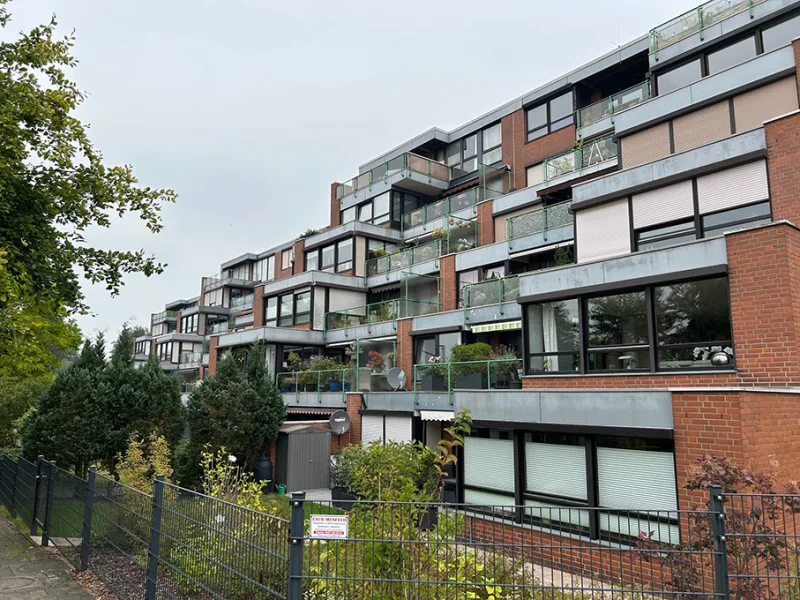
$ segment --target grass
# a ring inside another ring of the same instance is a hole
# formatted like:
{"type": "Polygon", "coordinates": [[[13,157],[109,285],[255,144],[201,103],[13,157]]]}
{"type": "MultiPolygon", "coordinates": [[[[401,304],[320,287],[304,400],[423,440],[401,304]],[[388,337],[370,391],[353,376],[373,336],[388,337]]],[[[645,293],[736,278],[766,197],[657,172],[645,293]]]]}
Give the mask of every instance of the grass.
{"type": "MultiPolygon", "coordinates": [[[[314,502],[304,502],[304,516],[305,520],[309,520],[311,514],[322,514],[343,515],[347,513],[331,504],[322,504],[314,502]]],[[[291,498],[286,495],[272,494],[264,495],[265,503],[268,507],[276,503],[280,503],[286,507],[286,513],[277,515],[288,519],[291,515],[291,498]]]]}

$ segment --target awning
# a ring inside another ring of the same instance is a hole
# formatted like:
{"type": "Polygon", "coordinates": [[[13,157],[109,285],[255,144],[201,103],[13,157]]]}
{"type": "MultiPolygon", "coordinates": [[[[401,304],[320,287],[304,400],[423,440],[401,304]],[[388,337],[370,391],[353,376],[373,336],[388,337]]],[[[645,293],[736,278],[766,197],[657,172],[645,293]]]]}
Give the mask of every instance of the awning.
{"type": "Polygon", "coordinates": [[[537,254],[545,252],[566,246],[570,246],[574,244],[573,240],[563,242],[555,243],[550,245],[539,247],[532,249],[509,254],[509,259],[519,258],[530,255],[537,254]]]}
{"type": "Polygon", "coordinates": [[[420,418],[424,421],[451,421],[454,417],[454,411],[436,411],[420,410],[420,418]]]}
{"type": "Polygon", "coordinates": [[[498,331],[518,330],[522,328],[522,320],[517,320],[515,321],[508,321],[504,322],[479,325],[475,325],[470,328],[473,333],[482,333],[498,331]]]}
{"type": "Polygon", "coordinates": [[[332,415],[336,409],[326,409],[322,408],[318,409],[314,408],[298,407],[287,406],[287,412],[293,414],[320,415],[332,415]]]}

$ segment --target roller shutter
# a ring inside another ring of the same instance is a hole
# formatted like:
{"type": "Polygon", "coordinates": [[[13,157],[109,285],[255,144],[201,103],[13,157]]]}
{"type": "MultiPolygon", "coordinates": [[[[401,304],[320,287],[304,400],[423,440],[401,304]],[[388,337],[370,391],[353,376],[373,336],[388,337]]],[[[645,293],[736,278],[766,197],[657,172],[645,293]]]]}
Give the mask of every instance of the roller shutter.
{"type": "Polygon", "coordinates": [[[769,195],[766,166],[766,162],[762,160],[697,178],[698,201],[700,213],[703,214],[767,199],[769,195]]]}
{"type": "Polygon", "coordinates": [[[639,194],[633,196],[633,222],[636,229],[642,228],[693,216],[694,212],[692,186],[691,180],[639,194]]]}
{"type": "Polygon", "coordinates": [[[587,209],[581,210],[576,213],[578,262],[584,262],[606,258],[629,253],[631,249],[630,244],[630,228],[628,204],[627,198],[617,200],[587,209]]]}

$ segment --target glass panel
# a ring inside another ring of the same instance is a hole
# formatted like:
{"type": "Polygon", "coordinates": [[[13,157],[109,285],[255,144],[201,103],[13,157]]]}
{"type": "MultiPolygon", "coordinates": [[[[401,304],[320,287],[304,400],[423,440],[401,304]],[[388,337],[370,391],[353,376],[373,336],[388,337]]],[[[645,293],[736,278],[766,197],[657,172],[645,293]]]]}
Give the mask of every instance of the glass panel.
{"type": "Polygon", "coordinates": [[[664,247],[695,240],[696,236],[694,221],[690,220],[637,233],[637,250],[643,250],[664,247]]]}
{"type": "Polygon", "coordinates": [[[319,254],[318,250],[310,251],[306,256],[306,270],[309,271],[318,270],[318,262],[319,254]]]}
{"type": "Polygon", "coordinates": [[[498,162],[502,160],[502,148],[496,148],[488,152],[484,153],[482,157],[482,163],[489,165],[498,162]]]}
{"type": "Polygon", "coordinates": [[[273,296],[272,298],[267,299],[265,316],[266,320],[274,320],[277,318],[278,298],[273,296]]]}
{"type": "Polygon", "coordinates": [[[527,128],[529,132],[544,126],[547,124],[547,114],[546,103],[527,110],[527,128]]]}
{"type": "Polygon", "coordinates": [[[448,166],[453,166],[461,164],[461,142],[457,141],[448,145],[446,149],[445,157],[445,161],[448,166]]]}
{"type": "MultiPolygon", "coordinates": [[[[581,158],[583,167],[587,167],[596,164],[612,159],[617,156],[617,146],[616,142],[612,137],[596,140],[586,144],[582,147],[581,158]]],[[[548,177],[550,176],[548,171],[548,177]]]]}
{"type": "Polygon", "coordinates": [[[352,261],[353,255],[353,239],[346,239],[338,242],[338,261],[340,265],[348,261],[352,261]]]}
{"type": "Polygon", "coordinates": [[[629,349],[618,349],[598,351],[590,351],[588,355],[588,368],[591,371],[610,370],[626,370],[649,369],[650,365],[649,352],[648,348],[629,349]]]}
{"type": "Polygon", "coordinates": [[[660,345],[666,345],[720,341],[727,342],[732,339],[730,320],[728,281],[726,277],[684,283],[654,288],[657,338],[660,345]]]}
{"type": "Polygon", "coordinates": [[[571,299],[562,301],[528,306],[528,353],[538,357],[531,357],[530,367],[532,371],[543,371],[560,372],[577,370],[579,366],[578,358],[580,345],[578,309],[578,299],[571,299]]]}
{"type": "Polygon", "coordinates": [[[477,134],[475,134],[463,139],[464,145],[464,153],[463,155],[465,158],[470,157],[474,157],[477,153],[477,134]]]}
{"type": "Polygon", "coordinates": [[[728,224],[768,217],[770,213],[770,203],[767,201],[760,203],[742,207],[738,207],[703,217],[703,228],[723,226],[728,224]]]}
{"type": "Polygon", "coordinates": [[[342,224],[348,223],[354,221],[356,218],[356,207],[351,207],[342,211],[342,224]]]}
{"type": "Polygon", "coordinates": [[[292,324],[293,312],[293,305],[294,297],[291,293],[280,297],[280,324],[283,326],[292,324]]]}
{"type": "Polygon", "coordinates": [[[275,259],[274,255],[268,258],[267,269],[267,280],[271,281],[274,279],[275,259]]]}
{"type": "Polygon", "coordinates": [[[554,123],[565,118],[571,118],[573,111],[572,91],[571,91],[550,101],[550,119],[551,123],[554,123]]]}
{"type": "Polygon", "coordinates": [[[378,196],[373,199],[374,206],[373,211],[373,216],[377,218],[377,217],[389,214],[390,210],[390,192],[386,192],[378,196]]]}
{"type": "Polygon", "coordinates": [[[372,207],[372,202],[367,202],[369,203],[364,204],[359,207],[359,221],[364,222],[368,222],[372,220],[372,214],[373,216],[372,207]]]}
{"type": "Polygon", "coordinates": [[[674,69],[658,76],[657,80],[658,86],[658,94],[663,95],[698,80],[702,78],[700,60],[698,59],[687,64],[674,69]]]}
{"type": "Polygon", "coordinates": [[[708,55],[708,67],[709,75],[714,74],[726,69],[744,62],[756,56],[755,37],[749,37],[708,55]]]}
{"type": "Polygon", "coordinates": [[[539,138],[547,134],[548,132],[547,127],[542,127],[540,128],[529,132],[527,136],[527,141],[529,142],[539,138]]]}
{"type": "Polygon", "coordinates": [[[483,130],[482,134],[483,148],[485,150],[501,145],[502,141],[502,133],[501,124],[498,123],[488,128],[483,130]]]}
{"type": "Polygon", "coordinates": [[[648,333],[645,302],[645,291],[637,292],[593,298],[589,299],[587,303],[589,319],[589,347],[639,344],[648,344],[648,333]]]}
{"type": "Polygon", "coordinates": [[[323,270],[331,267],[334,265],[335,247],[334,245],[330,245],[332,246],[323,247],[321,253],[321,267],[323,270]]]}
{"type": "Polygon", "coordinates": [[[296,312],[299,316],[302,313],[306,313],[310,312],[311,295],[310,291],[309,291],[296,294],[296,312]]]}
{"type": "Polygon", "coordinates": [[[800,35],[800,16],[797,16],[772,27],[764,30],[762,34],[763,48],[765,53],[770,52],[778,48],[789,44],[792,40],[800,35]]]}
{"type": "Polygon", "coordinates": [[[478,163],[477,161],[477,157],[464,161],[462,168],[463,168],[464,172],[469,173],[475,171],[477,168],[478,163]]]}

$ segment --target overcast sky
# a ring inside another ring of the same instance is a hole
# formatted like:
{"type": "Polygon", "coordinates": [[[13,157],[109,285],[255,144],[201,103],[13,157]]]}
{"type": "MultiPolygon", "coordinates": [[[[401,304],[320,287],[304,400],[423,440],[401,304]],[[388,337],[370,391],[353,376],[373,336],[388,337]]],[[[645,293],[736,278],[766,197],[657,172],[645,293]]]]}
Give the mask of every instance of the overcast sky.
{"type": "Polygon", "coordinates": [[[160,277],[129,276],[120,295],[111,299],[103,286],[83,285],[92,313],[77,320],[85,334],[104,329],[114,336],[124,321],[148,326],[150,313],[162,310],[165,302],[199,295],[201,276],[217,273],[221,262],[246,252],[258,252],[294,237],[308,227],[326,226],[329,218],[329,185],[356,175],[359,165],[435,125],[448,131],[616,47],[696,5],[697,0],[644,3],[638,0],[507,1],[432,1],[275,2],[268,0],[15,0],[9,5],[14,20],[2,35],[4,40],[57,14],[62,31],[76,30],[78,66],[72,76],[89,95],[78,116],[91,125],[90,136],[109,164],[131,163],[142,185],[173,188],[179,195],[178,202],[163,209],[164,230],[153,236],[134,217],[116,221],[109,230],[90,231],[89,242],[102,248],[144,249],[169,265],[160,277]]]}

